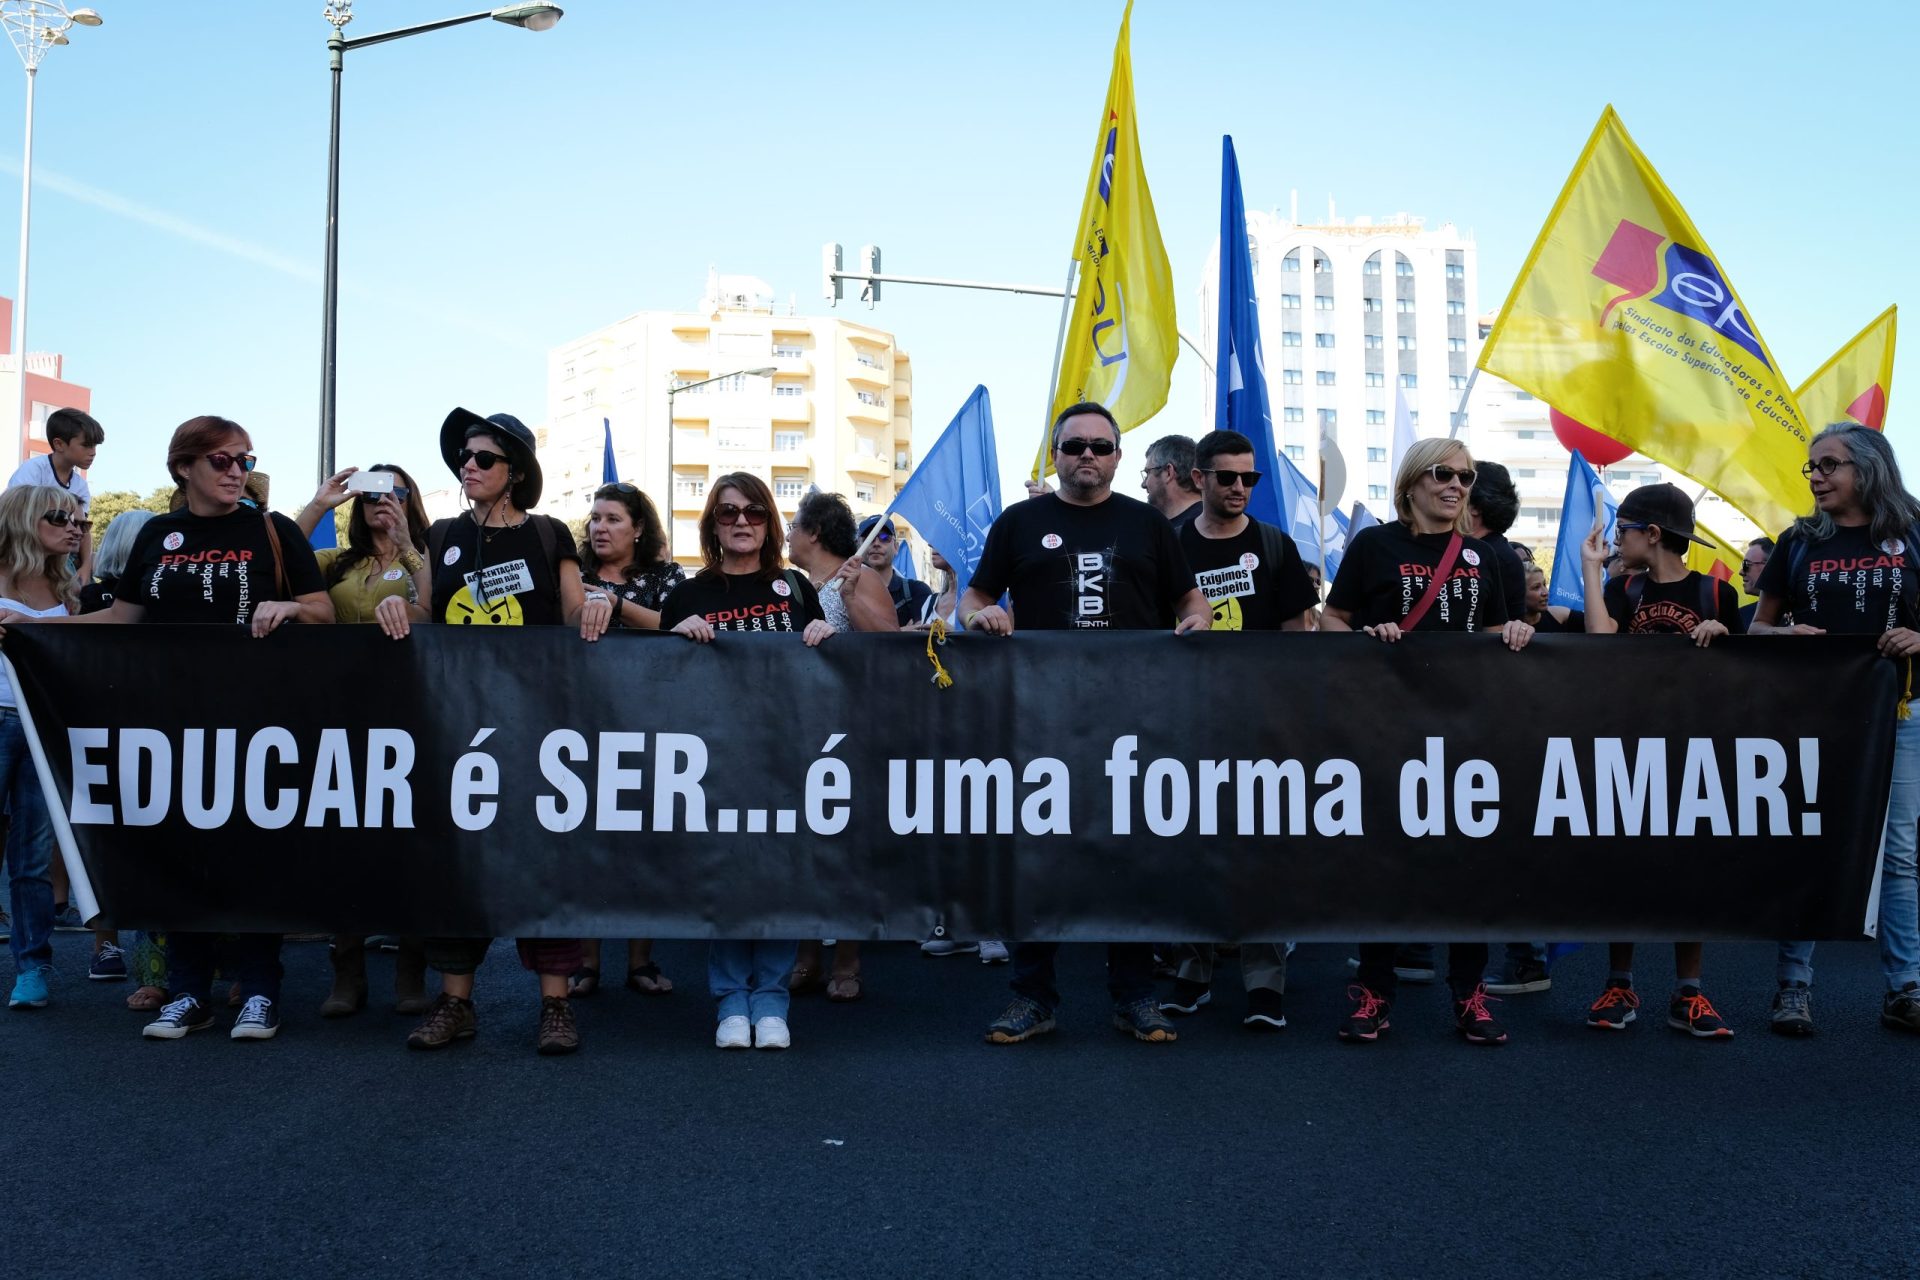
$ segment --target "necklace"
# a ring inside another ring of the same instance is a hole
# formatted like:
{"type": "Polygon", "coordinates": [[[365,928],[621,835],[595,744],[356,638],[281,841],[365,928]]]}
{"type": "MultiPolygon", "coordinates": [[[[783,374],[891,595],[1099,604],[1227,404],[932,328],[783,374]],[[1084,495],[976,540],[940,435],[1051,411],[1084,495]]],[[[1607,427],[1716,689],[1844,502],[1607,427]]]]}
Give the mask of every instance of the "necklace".
{"type": "Polygon", "coordinates": [[[525,525],[529,517],[527,513],[522,513],[518,521],[512,523],[495,526],[489,525],[482,521],[480,526],[484,544],[489,544],[503,532],[518,529],[525,525]]]}

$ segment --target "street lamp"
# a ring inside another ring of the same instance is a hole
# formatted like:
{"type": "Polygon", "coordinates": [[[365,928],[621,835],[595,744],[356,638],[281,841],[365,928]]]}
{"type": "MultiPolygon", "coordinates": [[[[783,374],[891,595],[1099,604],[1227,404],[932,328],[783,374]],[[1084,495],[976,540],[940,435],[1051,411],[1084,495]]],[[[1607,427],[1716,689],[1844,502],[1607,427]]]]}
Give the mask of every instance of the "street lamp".
{"type": "Polygon", "coordinates": [[[675,507],[674,430],[673,398],[681,392],[733,378],[744,376],[771,378],[778,370],[769,366],[736,371],[685,384],[677,384],[670,375],[667,396],[667,411],[666,418],[668,485],[666,493],[667,508],[666,529],[668,559],[673,557],[672,545],[675,507]]]}
{"type": "Polygon", "coordinates": [[[30,202],[33,150],[35,87],[38,67],[48,49],[70,43],[66,33],[75,25],[93,27],[102,26],[103,18],[91,8],[68,9],[62,0],[0,0],[0,19],[25,67],[27,82],[25,114],[25,136],[22,165],[21,223],[14,349],[18,375],[18,448],[20,456],[25,456],[29,423],[26,360],[30,202]]]}
{"type": "Polygon", "coordinates": [[[516,3],[470,14],[349,39],[343,37],[340,30],[352,20],[352,0],[329,0],[323,14],[334,29],[328,40],[332,86],[324,290],[323,359],[319,440],[320,479],[333,475],[335,465],[340,118],[341,86],[345,51],[487,19],[536,32],[552,29],[563,16],[563,9],[551,3],[516,3]]]}

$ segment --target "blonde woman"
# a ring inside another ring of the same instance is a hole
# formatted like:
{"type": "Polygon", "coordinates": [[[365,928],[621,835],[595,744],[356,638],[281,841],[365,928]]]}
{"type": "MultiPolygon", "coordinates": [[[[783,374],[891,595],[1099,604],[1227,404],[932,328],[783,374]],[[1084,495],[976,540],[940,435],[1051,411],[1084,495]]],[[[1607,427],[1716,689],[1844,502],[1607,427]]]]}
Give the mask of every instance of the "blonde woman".
{"type": "MultiPolygon", "coordinates": [[[[1455,439],[1429,439],[1416,442],[1401,462],[1394,485],[1395,520],[1362,530],[1348,546],[1324,608],[1320,629],[1327,633],[1362,631],[1384,643],[1401,643],[1416,632],[1494,632],[1516,653],[1529,643],[1535,630],[1523,620],[1507,618],[1499,571],[1490,548],[1469,535],[1468,496],[1476,477],[1469,451],[1455,439]]],[[[1398,943],[1361,944],[1359,968],[1349,994],[1355,1006],[1339,1031],[1341,1040],[1369,1044],[1385,1031],[1397,987],[1394,964],[1398,943]]],[[[1489,950],[1484,942],[1449,946],[1449,977],[1456,1028],[1471,1044],[1506,1044],[1508,1034],[1487,1009],[1483,981],[1489,950]]]]}

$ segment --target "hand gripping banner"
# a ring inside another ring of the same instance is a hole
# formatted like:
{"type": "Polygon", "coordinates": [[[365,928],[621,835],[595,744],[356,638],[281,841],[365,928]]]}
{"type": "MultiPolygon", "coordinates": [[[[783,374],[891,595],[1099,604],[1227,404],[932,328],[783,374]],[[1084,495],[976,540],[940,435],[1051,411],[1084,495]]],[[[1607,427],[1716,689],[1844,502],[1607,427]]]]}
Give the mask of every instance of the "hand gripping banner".
{"type": "Polygon", "coordinates": [[[1544,636],[1516,655],[1489,636],[1415,636],[1391,647],[1356,636],[1251,633],[959,636],[941,653],[954,687],[933,685],[919,636],[836,636],[811,651],[790,636],[723,635],[709,647],[658,634],[616,633],[591,646],[564,628],[421,628],[397,643],[370,627],[289,628],[263,641],[229,628],[20,625],[4,641],[77,899],[120,928],[535,936],[924,938],[937,922],[959,937],[1084,940],[1857,938],[1866,930],[1889,788],[1898,671],[1862,638],[1728,638],[1700,651],[1683,638],[1544,636]]]}

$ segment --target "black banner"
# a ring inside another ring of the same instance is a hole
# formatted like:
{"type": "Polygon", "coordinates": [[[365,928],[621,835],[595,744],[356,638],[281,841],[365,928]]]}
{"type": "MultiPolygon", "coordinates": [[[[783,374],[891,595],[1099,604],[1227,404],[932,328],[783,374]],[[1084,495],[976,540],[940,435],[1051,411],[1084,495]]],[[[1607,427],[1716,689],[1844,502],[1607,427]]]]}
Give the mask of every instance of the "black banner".
{"type": "Polygon", "coordinates": [[[1113,633],[957,637],[940,651],[955,686],[936,688],[920,637],[844,635],[810,651],[794,637],[726,635],[703,647],[669,635],[615,633],[590,646],[568,630],[426,627],[395,643],[371,627],[289,628],[263,641],[226,628],[18,625],[4,639],[43,751],[57,831],[117,927],[407,932],[441,935],[924,938],[937,921],[958,936],[1088,940],[1846,938],[1861,936],[1889,789],[1897,671],[1862,638],[1724,639],[1702,652],[1681,638],[1545,636],[1517,655],[1489,636],[1415,636],[1393,647],[1350,635],[1113,633]]]}

